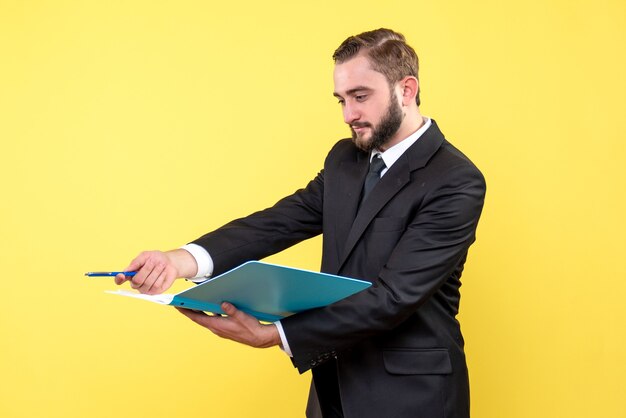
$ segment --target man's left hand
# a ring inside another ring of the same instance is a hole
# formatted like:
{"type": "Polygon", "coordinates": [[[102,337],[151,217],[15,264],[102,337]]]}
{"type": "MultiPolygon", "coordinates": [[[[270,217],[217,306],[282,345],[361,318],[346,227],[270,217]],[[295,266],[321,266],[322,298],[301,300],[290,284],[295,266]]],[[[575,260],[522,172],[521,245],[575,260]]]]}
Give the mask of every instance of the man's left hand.
{"type": "Polygon", "coordinates": [[[215,334],[220,337],[228,339],[257,348],[265,348],[280,344],[281,342],[277,327],[273,324],[262,324],[255,318],[237,309],[231,303],[225,302],[220,306],[227,315],[227,317],[217,316],[210,316],[205,313],[182,308],[177,308],[181,313],[200,325],[208,329],[215,334]]]}

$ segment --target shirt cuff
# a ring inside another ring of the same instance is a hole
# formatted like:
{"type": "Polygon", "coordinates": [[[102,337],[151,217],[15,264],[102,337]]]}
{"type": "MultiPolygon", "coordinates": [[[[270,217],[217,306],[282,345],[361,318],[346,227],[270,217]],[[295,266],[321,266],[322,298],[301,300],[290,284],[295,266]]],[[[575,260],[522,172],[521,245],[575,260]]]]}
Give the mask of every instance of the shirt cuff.
{"type": "Polygon", "coordinates": [[[188,280],[196,283],[200,283],[205,281],[212,275],[214,267],[213,261],[210,255],[207,250],[200,246],[196,244],[191,243],[183,246],[180,248],[187,251],[192,255],[195,260],[198,267],[196,275],[188,280]]]}
{"type": "Polygon", "coordinates": [[[276,325],[281,341],[281,348],[289,357],[293,357],[292,353],[291,351],[286,337],[281,323],[282,322],[278,321],[273,323],[276,325]]]}

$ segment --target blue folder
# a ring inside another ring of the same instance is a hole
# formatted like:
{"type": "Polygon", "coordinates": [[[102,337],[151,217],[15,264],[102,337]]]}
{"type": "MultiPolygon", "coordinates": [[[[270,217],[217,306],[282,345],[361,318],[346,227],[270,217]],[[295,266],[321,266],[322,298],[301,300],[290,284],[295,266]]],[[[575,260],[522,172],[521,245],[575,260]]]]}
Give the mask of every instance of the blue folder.
{"type": "Polygon", "coordinates": [[[120,291],[116,293],[185,308],[223,314],[220,304],[226,300],[238,308],[262,321],[273,322],[302,311],[331,304],[371,286],[371,282],[350,278],[255,261],[250,261],[194,287],[174,295],[141,295],[120,291]]]}

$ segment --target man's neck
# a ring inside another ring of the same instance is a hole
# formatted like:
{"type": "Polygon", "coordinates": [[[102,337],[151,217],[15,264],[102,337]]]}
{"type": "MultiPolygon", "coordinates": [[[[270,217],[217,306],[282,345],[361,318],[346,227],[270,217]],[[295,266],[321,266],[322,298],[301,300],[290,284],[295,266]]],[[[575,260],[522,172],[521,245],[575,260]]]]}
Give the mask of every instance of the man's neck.
{"type": "Polygon", "coordinates": [[[392,147],[407,138],[421,128],[424,124],[424,119],[418,109],[414,111],[409,113],[405,117],[400,127],[394,136],[379,149],[382,152],[392,147]]]}

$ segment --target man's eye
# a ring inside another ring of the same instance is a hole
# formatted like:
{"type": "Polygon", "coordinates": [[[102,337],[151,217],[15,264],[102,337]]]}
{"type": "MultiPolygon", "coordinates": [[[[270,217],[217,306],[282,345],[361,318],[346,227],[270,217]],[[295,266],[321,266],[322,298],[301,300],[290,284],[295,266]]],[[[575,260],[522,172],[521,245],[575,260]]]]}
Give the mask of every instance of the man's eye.
{"type": "Polygon", "coordinates": [[[358,95],[354,97],[356,98],[355,99],[360,102],[365,101],[367,99],[367,95],[358,95]]]}
{"type": "Polygon", "coordinates": [[[344,105],[345,102],[343,101],[345,100],[339,99],[338,102],[340,105],[344,105]]]}

